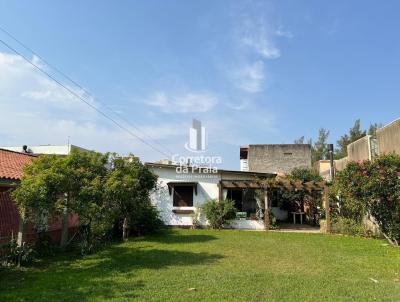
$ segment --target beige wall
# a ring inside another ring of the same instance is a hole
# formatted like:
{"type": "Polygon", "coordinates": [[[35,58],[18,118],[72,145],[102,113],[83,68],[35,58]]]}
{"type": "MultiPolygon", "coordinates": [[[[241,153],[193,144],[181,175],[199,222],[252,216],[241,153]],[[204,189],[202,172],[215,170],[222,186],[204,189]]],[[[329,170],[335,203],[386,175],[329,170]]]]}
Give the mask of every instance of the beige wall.
{"type": "Polygon", "coordinates": [[[393,122],[378,130],[377,131],[377,140],[379,152],[381,154],[386,153],[395,152],[400,155],[400,119],[397,119],[397,120],[393,122]]]}
{"type": "Polygon", "coordinates": [[[346,157],[343,158],[338,160],[335,160],[335,169],[336,171],[340,171],[344,169],[346,166],[348,162],[348,158],[346,157]]]}
{"type": "Polygon", "coordinates": [[[348,161],[356,161],[371,160],[372,158],[372,152],[371,147],[374,142],[371,136],[367,135],[348,145],[347,147],[348,161]]]}

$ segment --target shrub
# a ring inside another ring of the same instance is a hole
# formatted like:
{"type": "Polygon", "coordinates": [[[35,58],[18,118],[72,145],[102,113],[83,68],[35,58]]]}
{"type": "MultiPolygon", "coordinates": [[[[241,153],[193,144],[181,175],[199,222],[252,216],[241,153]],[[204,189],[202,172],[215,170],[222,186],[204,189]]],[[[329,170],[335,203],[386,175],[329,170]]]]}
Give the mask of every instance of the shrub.
{"type": "Polygon", "coordinates": [[[38,234],[38,238],[35,243],[34,248],[34,249],[39,257],[48,256],[53,256],[57,250],[57,248],[53,243],[50,237],[44,233],[43,232],[38,234]]]}
{"type": "Polygon", "coordinates": [[[212,229],[220,229],[230,220],[235,218],[236,212],[233,201],[229,200],[215,201],[217,200],[209,200],[203,205],[202,209],[212,229]]]}
{"type": "Polygon", "coordinates": [[[201,210],[202,209],[199,208],[195,209],[194,213],[191,214],[192,222],[192,227],[193,229],[197,229],[201,228],[201,220],[200,222],[201,216],[201,210]]]}
{"type": "Polygon", "coordinates": [[[148,202],[148,203],[143,204],[138,208],[136,210],[130,217],[131,235],[138,235],[138,236],[156,232],[160,230],[164,225],[164,224],[160,217],[159,212],[155,207],[148,202]]]}
{"type": "Polygon", "coordinates": [[[18,246],[17,241],[13,238],[10,242],[6,247],[5,249],[5,253],[1,260],[1,264],[4,266],[10,266],[14,265],[21,266],[31,263],[34,259],[35,253],[34,249],[28,244],[24,242],[21,246],[18,246]]]}
{"type": "Polygon", "coordinates": [[[382,233],[392,245],[398,246],[400,239],[400,156],[395,154],[381,155],[373,161],[353,162],[349,163],[345,169],[337,174],[334,183],[334,188],[335,192],[340,198],[341,204],[344,211],[340,210],[339,216],[345,215],[351,218],[356,217],[359,222],[366,214],[370,214],[375,220],[379,226],[382,233]]]}
{"type": "Polygon", "coordinates": [[[350,218],[339,217],[332,221],[331,226],[331,232],[335,233],[346,234],[344,235],[362,236],[366,234],[366,232],[365,228],[363,224],[357,221],[350,218]]]}
{"type": "Polygon", "coordinates": [[[269,228],[272,229],[276,229],[278,228],[277,219],[275,215],[271,212],[269,212],[269,228]]]}

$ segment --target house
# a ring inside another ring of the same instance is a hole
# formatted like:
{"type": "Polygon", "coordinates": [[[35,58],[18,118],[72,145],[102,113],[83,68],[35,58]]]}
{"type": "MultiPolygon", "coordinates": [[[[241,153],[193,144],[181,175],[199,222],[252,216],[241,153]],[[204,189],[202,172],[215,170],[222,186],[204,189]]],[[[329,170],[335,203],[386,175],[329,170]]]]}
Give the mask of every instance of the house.
{"type": "Polygon", "coordinates": [[[38,155],[48,154],[49,155],[67,155],[72,151],[70,150],[88,151],[90,151],[81,147],[69,144],[65,144],[67,145],[45,145],[27,146],[29,145],[18,146],[0,147],[2,149],[23,153],[26,153],[38,155]]]}
{"type": "Polygon", "coordinates": [[[12,234],[16,235],[18,233],[19,225],[19,215],[18,210],[11,197],[11,192],[18,184],[23,174],[23,167],[31,163],[36,157],[28,154],[27,154],[0,149],[0,243],[7,242],[12,234]]]}
{"type": "MultiPolygon", "coordinates": [[[[20,216],[17,208],[11,196],[11,191],[18,186],[23,175],[23,170],[25,166],[30,164],[35,160],[36,156],[28,153],[24,153],[2,149],[0,149],[0,243],[8,242],[13,235],[15,238],[20,228],[20,216]]],[[[49,226],[46,231],[47,235],[55,241],[58,241],[60,237],[61,223],[61,219],[55,219],[49,226]]],[[[29,224],[26,228],[26,240],[31,242],[36,239],[36,235],[33,229],[33,226],[29,224]]],[[[71,215],[69,225],[73,228],[77,223],[77,217],[72,215],[71,215]]]]}
{"type": "MultiPolygon", "coordinates": [[[[265,179],[275,178],[277,174],[271,173],[248,172],[246,171],[216,170],[189,166],[180,166],[171,164],[155,163],[146,163],[147,167],[158,176],[158,181],[157,188],[151,195],[152,204],[158,208],[162,219],[166,225],[186,227],[192,225],[193,220],[193,216],[197,211],[206,201],[211,199],[220,200],[227,198],[233,200],[238,211],[238,219],[232,221],[231,225],[233,228],[246,229],[264,229],[263,214],[264,216],[264,200],[257,195],[256,191],[262,188],[260,180],[265,179]]],[[[203,216],[199,223],[204,225],[207,224],[203,216]]]]}
{"type": "Polygon", "coordinates": [[[284,174],[289,174],[294,168],[311,168],[311,148],[309,144],[260,144],[256,145],[240,146],[240,167],[241,171],[284,174]]]}
{"type": "MultiPolygon", "coordinates": [[[[374,160],[377,156],[393,152],[393,153],[400,154],[400,119],[398,119],[376,130],[376,137],[371,135],[367,135],[351,143],[347,147],[347,156],[334,161],[334,168],[336,172],[343,171],[349,162],[355,161],[374,160]]],[[[326,165],[326,161],[320,159],[315,166],[323,178],[330,181],[329,171],[330,167],[326,165]]]]}

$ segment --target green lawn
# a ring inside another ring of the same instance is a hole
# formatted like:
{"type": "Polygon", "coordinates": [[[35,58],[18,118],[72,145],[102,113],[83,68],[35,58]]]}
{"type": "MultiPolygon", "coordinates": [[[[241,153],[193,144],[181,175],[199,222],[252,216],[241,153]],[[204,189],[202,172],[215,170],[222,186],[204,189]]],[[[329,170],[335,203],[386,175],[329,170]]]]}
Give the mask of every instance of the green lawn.
{"type": "Polygon", "coordinates": [[[179,230],[160,235],[134,239],[126,243],[116,244],[96,254],[79,259],[58,258],[45,261],[23,271],[0,271],[0,301],[102,301],[106,300],[123,301],[370,301],[400,301],[400,250],[384,246],[385,241],[350,237],[315,234],[264,232],[193,230],[179,230]],[[188,288],[197,288],[190,292],[188,288]]]}

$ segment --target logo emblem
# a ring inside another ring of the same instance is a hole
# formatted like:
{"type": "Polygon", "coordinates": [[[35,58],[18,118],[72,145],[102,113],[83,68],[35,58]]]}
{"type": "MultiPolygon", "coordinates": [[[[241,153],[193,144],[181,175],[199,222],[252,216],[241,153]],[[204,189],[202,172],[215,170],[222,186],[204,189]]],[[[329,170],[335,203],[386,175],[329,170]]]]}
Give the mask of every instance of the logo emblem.
{"type": "Polygon", "coordinates": [[[205,127],[202,127],[201,121],[197,120],[198,119],[193,119],[192,122],[192,126],[189,130],[189,143],[186,143],[185,146],[186,149],[192,152],[202,152],[206,151],[207,143],[207,139],[205,127]]]}

